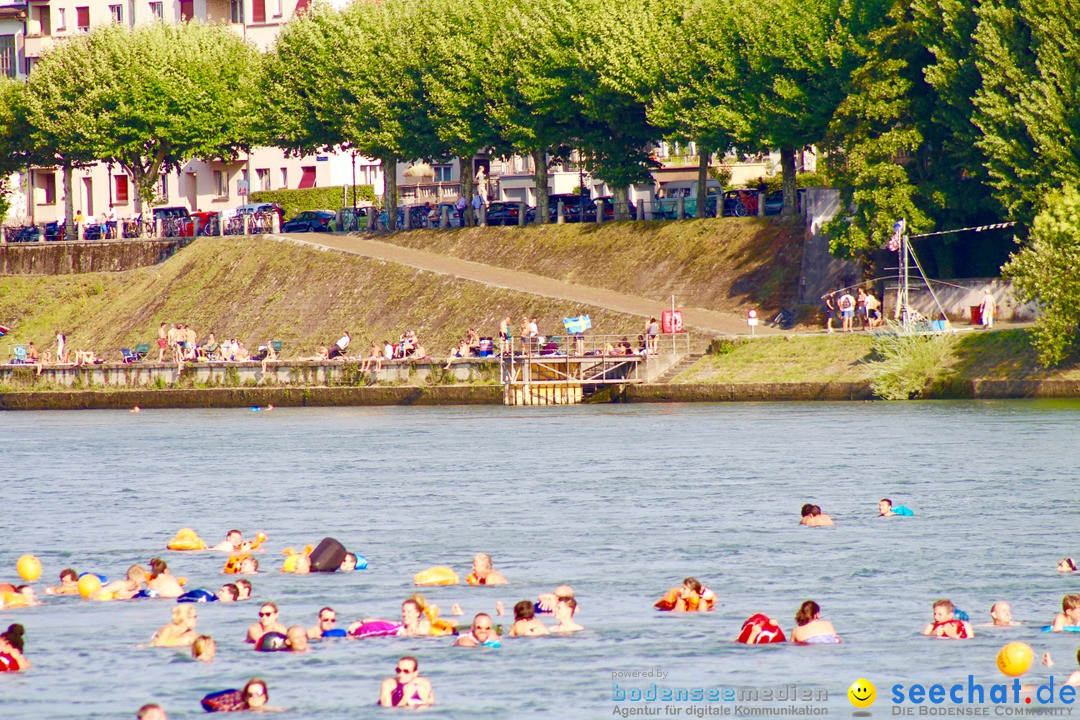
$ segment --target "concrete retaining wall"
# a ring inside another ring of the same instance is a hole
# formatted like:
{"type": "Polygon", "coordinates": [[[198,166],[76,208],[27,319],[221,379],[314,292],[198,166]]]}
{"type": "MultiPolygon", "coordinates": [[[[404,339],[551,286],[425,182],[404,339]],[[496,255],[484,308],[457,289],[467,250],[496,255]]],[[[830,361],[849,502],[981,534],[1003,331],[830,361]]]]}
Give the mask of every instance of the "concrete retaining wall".
{"type": "Polygon", "coordinates": [[[0,244],[0,275],[50,275],[95,272],[114,272],[152,265],[162,262],[191,242],[192,237],[154,240],[77,241],[22,243],[10,243],[0,244]]]}
{"type": "MultiPolygon", "coordinates": [[[[970,307],[981,305],[985,290],[988,286],[996,301],[998,320],[1025,321],[1035,320],[1038,306],[1034,303],[1019,303],[1014,294],[1011,280],[999,278],[950,279],[947,285],[935,283],[933,289],[947,316],[954,321],[971,322],[970,307]]],[[[937,306],[931,293],[924,287],[916,290],[914,282],[909,293],[912,307],[927,317],[934,317],[938,314],[937,306]]],[[[886,317],[892,317],[896,298],[890,294],[884,298],[886,317]]]]}

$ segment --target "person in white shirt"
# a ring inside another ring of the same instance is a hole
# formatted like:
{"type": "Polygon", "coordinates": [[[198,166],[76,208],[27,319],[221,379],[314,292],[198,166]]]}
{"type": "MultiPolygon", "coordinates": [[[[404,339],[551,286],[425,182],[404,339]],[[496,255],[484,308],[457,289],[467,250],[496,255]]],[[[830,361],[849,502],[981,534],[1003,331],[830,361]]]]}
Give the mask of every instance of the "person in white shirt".
{"type": "Polygon", "coordinates": [[[346,331],[343,336],[333,345],[328,350],[328,359],[332,359],[343,356],[351,341],[351,335],[346,331]]]}

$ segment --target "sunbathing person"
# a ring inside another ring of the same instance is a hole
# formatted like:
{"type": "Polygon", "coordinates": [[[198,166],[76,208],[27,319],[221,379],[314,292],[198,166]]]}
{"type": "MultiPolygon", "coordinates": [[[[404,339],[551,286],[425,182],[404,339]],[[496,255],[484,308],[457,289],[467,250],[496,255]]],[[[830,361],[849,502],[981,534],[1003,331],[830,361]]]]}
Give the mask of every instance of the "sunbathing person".
{"type": "Polygon", "coordinates": [[[362,361],[360,368],[361,372],[377,371],[381,370],[383,355],[382,351],[377,344],[373,342],[370,345],[367,357],[362,361]]]}

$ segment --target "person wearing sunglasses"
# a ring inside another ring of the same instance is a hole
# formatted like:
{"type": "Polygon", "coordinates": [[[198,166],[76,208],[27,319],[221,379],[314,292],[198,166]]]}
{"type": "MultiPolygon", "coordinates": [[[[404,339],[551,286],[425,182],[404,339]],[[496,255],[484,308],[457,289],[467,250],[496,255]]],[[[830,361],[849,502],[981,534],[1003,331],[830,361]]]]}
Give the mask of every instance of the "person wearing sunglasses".
{"type": "Polygon", "coordinates": [[[272,603],[265,603],[261,606],[259,614],[259,621],[249,626],[246,641],[249,643],[258,643],[262,636],[268,633],[273,632],[279,633],[283,636],[287,633],[287,628],[277,620],[278,614],[278,609],[276,604],[272,603]]]}
{"type": "Polygon", "coordinates": [[[345,629],[336,627],[337,615],[333,608],[328,606],[323,608],[319,611],[318,618],[318,624],[312,627],[307,630],[307,635],[309,639],[313,639],[337,637],[346,637],[347,633],[345,629]]]}
{"type": "Polygon", "coordinates": [[[418,661],[414,656],[403,656],[397,661],[395,677],[385,679],[382,683],[380,693],[379,705],[385,707],[413,707],[428,706],[434,703],[433,690],[429,681],[419,676],[418,661]]]}
{"type": "Polygon", "coordinates": [[[501,647],[500,637],[494,630],[491,616],[481,612],[475,616],[469,634],[460,635],[453,646],[468,647],[501,647]]]}

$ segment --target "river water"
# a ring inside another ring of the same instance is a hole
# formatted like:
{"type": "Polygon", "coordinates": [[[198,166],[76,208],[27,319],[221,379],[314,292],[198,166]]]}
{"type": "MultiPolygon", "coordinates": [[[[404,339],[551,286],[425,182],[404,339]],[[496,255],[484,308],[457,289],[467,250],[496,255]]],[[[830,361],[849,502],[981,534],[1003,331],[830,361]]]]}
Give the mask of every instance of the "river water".
{"type": "MultiPolygon", "coordinates": [[[[1075,668],[1076,636],[1038,633],[1080,581],[1053,571],[1058,557],[1080,553],[1076,545],[1080,402],[1001,402],[587,406],[571,408],[389,408],[17,413],[0,414],[0,446],[6,465],[0,485],[0,581],[15,581],[14,560],[25,551],[39,555],[50,583],[64,566],[119,577],[132,562],[147,563],[180,527],[189,526],[214,543],[232,527],[269,534],[253,603],[199,605],[199,629],[218,639],[218,659],[210,666],[190,661],[180,651],[139,647],[170,617],[171,601],[99,603],[57,597],[34,609],[0,611],[0,624],[24,623],[31,671],[0,674],[0,718],[132,718],[143,702],[159,701],[173,718],[197,718],[203,694],[263,677],[282,718],[365,718],[385,715],[372,704],[400,654],[416,654],[438,700],[427,716],[453,718],[599,718],[638,704],[613,699],[630,688],[812,688],[830,716],[850,716],[846,687],[862,676],[878,685],[877,716],[889,715],[888,689],[892,684],[1003,680],[993,663],[998,647],[1015,638],[1055,655],[1058,682],[1075,668]],[[318,608],[331,604],[341,620],[396,616],[416,571],[445,563],[465,574],[476,551],[488,551],[512,584],[504,588],[442,587],[426,594],[445,608],[460,601],[468,616],[569,583],[576,589],[583,632],[571,637],[506,640],[498,650],[453,649],[448,638],[319,642],[305,655],[255,653],[242,640],[262,601],[277,601],[284,624],[314,625],[318,608]],[[840,647],[740,646],[730,642],[747,616],[760,611],[780,619],[788,632],[800,601],[816,599],[845,641],[840,647]],[[982,624],[993,601],[1006,598],[1027,628],[978,631],[974,642],[935,641],[918,635],[938,597],[949,597],[982,624]],[[329,535],[370,559],[370,569],[352,574],[281,575],[279,549],[316,542],[329,535]],[[651,603],[688,574],[701,579],[722,598],[718,612],[688,617],[657,613],[651,603]],[[799,527],[799,507],[808,501],[821,505],[837,522],[835,529],[799,527]],[[876,501],[885,495],[916,510],[913,518],[877,519],[876,501]],[[668,672],[664,680],[613,678],[613,672],[668,672]]],[[[167,553],[170,565],[194,587],[219,588],[224,555],[167,553]]],[[[669,715],[701,716],[725,703],[653,704],[669,715]]]]}

